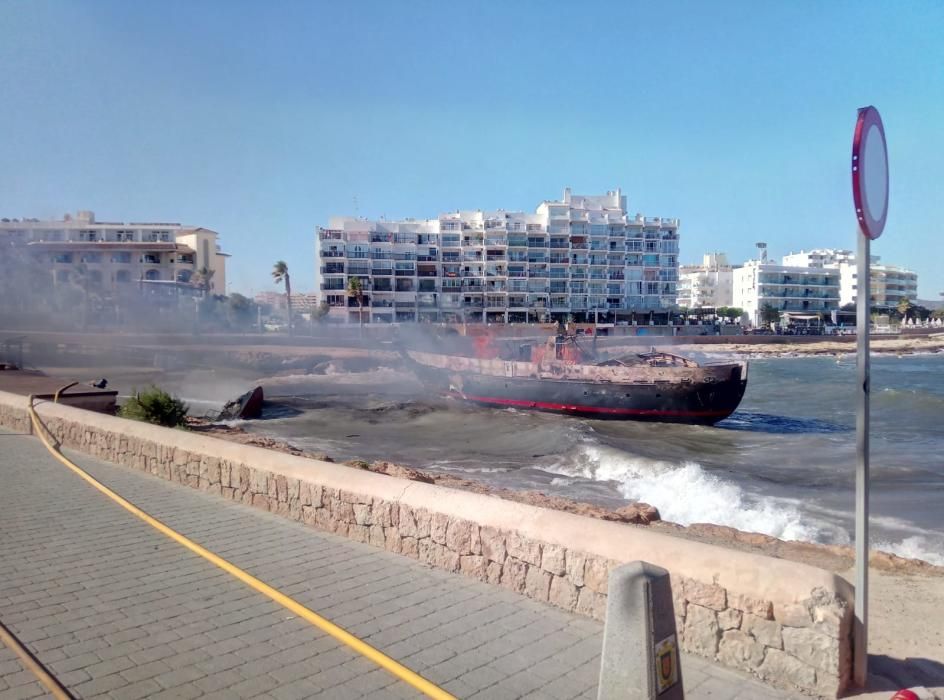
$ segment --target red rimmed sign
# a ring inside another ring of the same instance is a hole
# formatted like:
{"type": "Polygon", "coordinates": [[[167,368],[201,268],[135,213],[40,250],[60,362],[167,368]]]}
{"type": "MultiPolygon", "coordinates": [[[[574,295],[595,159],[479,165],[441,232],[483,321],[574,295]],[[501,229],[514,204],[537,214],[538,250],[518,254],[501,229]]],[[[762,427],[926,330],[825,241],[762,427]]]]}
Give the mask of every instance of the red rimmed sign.
{"type": "Polygon", "coordinates": [[[870,239],[875,241],[882,233],[886,222],[888,210],[888,168],[887,149],[883,124],[878,111],[874,106],[860,108],[854,134],[852,160],[852,186],[857,219],[862,233],[870,239]]]}

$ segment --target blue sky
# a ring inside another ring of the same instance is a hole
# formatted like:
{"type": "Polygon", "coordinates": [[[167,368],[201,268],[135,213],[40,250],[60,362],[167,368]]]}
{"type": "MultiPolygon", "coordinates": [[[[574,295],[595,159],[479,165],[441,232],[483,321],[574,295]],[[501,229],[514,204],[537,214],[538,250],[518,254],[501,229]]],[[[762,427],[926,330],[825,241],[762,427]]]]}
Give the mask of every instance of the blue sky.
{"type": "Polygon", "coordinates": [[[888,137],[891,178],[889,223],[873,252],[919,272],[919,296],[934,299],[944,288],[941,163],[944,149],[944,6],[939,2],[444,2],[263,2],[162,0],[158,2],[0,0],[0,215],[45,217],[88,208],[105,220],[173,220],[217,229],[230,258],[230,289],[246,293],[274,288],[268,274],[276,258],[288,261],[297,290],[314,287],[313,230],[340,213],[392,217],[424,217],[459,208],[531,209],[570,186],[579,194],[623,187],[632,213],[682,218],[682,261],[696,261],[707,250],[725,250],[735,262],[753,255],[755,241],[767,241],[772,257],[810,247],[854,247],[855,228],[848,170],[856,107],[874,103],[882,113],[888,137]]]}

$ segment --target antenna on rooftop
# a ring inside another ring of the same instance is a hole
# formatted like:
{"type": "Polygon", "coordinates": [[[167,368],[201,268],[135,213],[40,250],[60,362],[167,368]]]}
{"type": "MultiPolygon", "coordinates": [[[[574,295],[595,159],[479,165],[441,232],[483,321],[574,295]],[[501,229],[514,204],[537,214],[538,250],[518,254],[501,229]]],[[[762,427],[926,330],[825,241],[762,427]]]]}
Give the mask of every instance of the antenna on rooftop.
{"type": "Polygon", "coordinates": [[[767,244],[764,242],[758,242],[755,244],[758,251],[758,255],[759,259],[762,263],[767,261],[767,244]]]}

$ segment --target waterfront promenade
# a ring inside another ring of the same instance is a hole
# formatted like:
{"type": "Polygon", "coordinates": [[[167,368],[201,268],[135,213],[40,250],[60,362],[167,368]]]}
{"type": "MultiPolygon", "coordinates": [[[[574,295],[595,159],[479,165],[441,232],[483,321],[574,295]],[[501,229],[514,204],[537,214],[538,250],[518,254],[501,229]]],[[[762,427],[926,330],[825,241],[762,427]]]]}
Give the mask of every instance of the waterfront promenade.
{"type": "MultiPolygon", "coordinates": [[[[0,430],[0,619],[74,697],[144,698],[293,698],[420,697],[418,691],[120,508],[53,459],[36,438],[0,430]]],[[[415,561],[150,476],[69,453],[70,458],[115,491],[175,529],[339,625],[459,698],[594,698],[603,625],[496,587],[427,567],[415,561]]],[[[699,659],[682,657],[689,698],[787,698],[791,696],[699,659]]],[[[0,699],[41,696],[45,691],[7,649],[0,649],[0,699]]]]}

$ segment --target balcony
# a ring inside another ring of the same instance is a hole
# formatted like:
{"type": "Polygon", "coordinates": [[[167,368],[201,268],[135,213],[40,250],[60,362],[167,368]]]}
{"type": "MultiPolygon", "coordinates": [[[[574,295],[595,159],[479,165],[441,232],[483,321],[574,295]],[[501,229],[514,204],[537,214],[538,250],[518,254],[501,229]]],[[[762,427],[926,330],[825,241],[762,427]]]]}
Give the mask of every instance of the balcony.
{"type": "Polygon", "coordinates": [[[345,256],[345,254],[343,251],[331,250],[321,250],[321,258],[341,258],[345,256]]]}
{"type": "Polygon", "coordinates": [[[388,233],[375,233],[370,233],[369,240],[372,243],[391,243],[393,239],[392,234],[388,233]]]}

